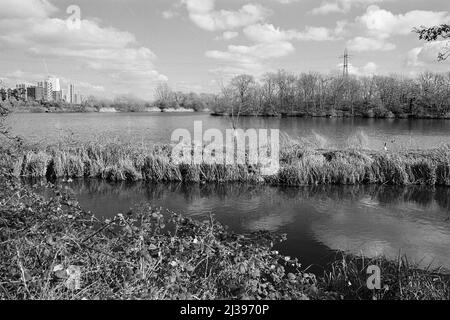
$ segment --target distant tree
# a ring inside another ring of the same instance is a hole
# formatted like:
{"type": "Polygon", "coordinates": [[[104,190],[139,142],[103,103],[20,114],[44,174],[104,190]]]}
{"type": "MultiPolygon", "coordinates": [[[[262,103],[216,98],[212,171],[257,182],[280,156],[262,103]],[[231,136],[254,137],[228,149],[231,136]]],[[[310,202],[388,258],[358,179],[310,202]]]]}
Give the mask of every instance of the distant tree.
{"type": "MultiPolygon", "coordinates": [[[[9,109],[6,104],[6,103],[3,102],[3,99],[1,95],[0,97],[0,134],[3,135],[7,134],[7,130],[5,128],[5,124],[4,124],[6,117],[9,113],[9,109]]],[[[4,83],[0,78],[0,90],[4,91],[4,83]]]]}
{"type": "Polygon", "coordinates": [[[250,75],[242,74],[244,75],[239,75],[232,78],[228,86],[221,84],[221,89],[224,100],[225,106],[231,119],[232,128],[235,130],[237,129],[241,115],[247,113],[250,109],[252,105],[252,95],[254,87],[256,83],[254,77],[250,75]]]}
{"type": "MultiPolygon", "coordinates": [[[[420,39],[430,42],[442,40],[450,39],[450,25],[444,24],[428,28],[423,26],[414,30],[418,34],[420,39]]],[[[438,58],[439,61],[443,61],[450,57],[450,50],[449,41],[443,51],[439,53],[438,58]]]]}
{"type": "Polygon", "coordinates": [[[155,90],[156,106],[162,109],[172,108],[176,108],[177,106],[176,96],[172,90],[167,83],[162,83],[157,86],[155,90]]]}

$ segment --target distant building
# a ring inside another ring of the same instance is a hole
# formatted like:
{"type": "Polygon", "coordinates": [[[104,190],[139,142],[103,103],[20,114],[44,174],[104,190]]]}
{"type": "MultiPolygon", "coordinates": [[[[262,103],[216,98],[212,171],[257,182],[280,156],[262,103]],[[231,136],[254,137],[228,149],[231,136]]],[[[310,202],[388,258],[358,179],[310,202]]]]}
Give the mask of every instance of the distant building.
{"type": "Polygon", "coordinates": [[[63,100],[62,97],[62,91],[53,91],[52,96],[53,101],[57,102],[61,102],[63,100]]]}
{"type": "Polygon", "coordinates": [[[16,88],[17,99],[23,101],[27,101],[27,88],[26,84],[18,84],[17,83],[16,88]]]}
{"type": "Polygon", "coordinates": [[[53,77],[48,77],[47,81],[51,83],[52,85],[52,90],[57,92],[61,91],[60,81],[59,78],[53,77]]]}
{"type": "Polygon", "coordinates": [[[35,101],[40,102],[44,101],[44,88],[42,87],[36,86],[38,87],[33,86],[27,88],[27,96],[29,101],[35,101]]]}
{"type": "Polygon", "coordinates": [[[51,81],[47,80],[44,83],[44,100],[47,101],[53,101],[53,85],[51,81]]]}
{"type": "Polygon", "coordinates": [[[67,102],[68,102],[67,97],[67,91],[66,89],[62,89],[61,91],[62,101],[67,102]]]}
{"type": "Polygon", "coordinates": [[[65,100],[69,103],[74,104],[76,104],[75,88],[73,84],[70,84],[68,85],[67,100],[65,100]]]}

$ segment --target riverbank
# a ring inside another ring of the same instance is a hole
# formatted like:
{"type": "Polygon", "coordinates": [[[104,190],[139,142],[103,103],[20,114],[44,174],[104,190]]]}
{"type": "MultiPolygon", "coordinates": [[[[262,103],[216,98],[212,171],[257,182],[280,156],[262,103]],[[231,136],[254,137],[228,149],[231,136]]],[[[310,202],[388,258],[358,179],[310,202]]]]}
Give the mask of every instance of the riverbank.
{"type": "Polygon", "coordinates": [[[161,145],[150,148],[110,143],[88,143],[71,146],[30,147],[19,154],[6,155],[2,160],[4,166],[9,168],[10,173],[16,177],[46,178],[51,180],[58,178],[98,178],[111,181],[193,182],[197,183],[210,182],[220,183],[229,182],[264,183],[274,185],[297,186],[322,185],[349,185],[368,184],[450,186],[450,146],[445,146],[438,149],[420,151],[386,152],[369,151],[353,149],[337,150],[315,150],[296,143],[287,143],[282,146],[280,157],[280,170],[274,176],[265,176],[261,174],[261,168],[247,165],[212,165],[204,164],[198,165],[176,164],[171,159],[171,145],[161,145]]]}
{"type": "Polygon", "coordinates": [[[122,110],[114,108],[97,108],[81,106],[74,106],[70,108],[66,108],[62,109],[53,107],[36,106],[38,107],[17,108],[13,109],[11,113],[75,113],[127,113],[131,112],[150,113],[187,113],[202,112],[191,109],[170,109],[162,110],[158,108],[147,108],[140,110],[122,110]]]}
{"type": "MultiPolygon", "coordinates": [[[[83,106],[75,106],[68,108],[47,107],[41,106],[37,106],[33,107],[22,107],[13,109],[11,113],[96,113],[178,113],[208,113],[214,117],[232,117],[231,114],[212,112],[208,110],[200,111],[196,111],[192,109],[188,109],[180,108],[176,109],[172,108],[162,109],[155,107],[149,108],[124,110],[116,108],[98,108],[83,106]]],[[[238,117],[245,118],[311,118],[348,119],[354,118],[369,119],[399,119],[422,120],[450,120],[450,113],[440,116],[425,114],[417,115],[419,114],[384,114],[380,115],[372,114],[357,114],[353,115],[349,113],[341,112],[335,112],[333,113],[294,113],[260,114],[242,114],[238,117]]]]}
{"type": "MultiPolygon", "coordinates": [[[[450,112],[446,114],[442,115],[422,114],[395,114],[391,112],[389,113],[378,114],[371,112],[365,113],[351,114],[350,112],[336,111],[338,112],[322,113],[308,113],[304,112],[286,113],[259,114],[251,113],[244,113],[239,115],[239,117],[271,118],[330,118],[330,119],[334,118],[338,119],[343,118],[352,118],[375,119],[400,119],[423,120],[450,120],[450,112]]],[[[224,113],[220,113],[214,112],[210,115],[217,117],[233,117],[233,114],[224,113]]],[[[234,117],[237,118],[236,114],[234,117]]]]}
{"type": "Polygon", "coordinates": [[[101,221],[81,208],[78,203],[62,190],[47,184],[54,197],[42,198],[29,187],[25,187],[15,180],[0,175],[0,299],[51,299],[100,300],[121,299],[189,299],[208,300],[225,299],[284,300],[356,299],[411,300],[450,299],[450,277],[437,270],[419,271],[403,257],[394,263],[382,258],[371,260],[337,254],[336,260],[324,275],[315,275],[307,272],[297,259],[285,256],[273,250],[273,245],[285,238],[266,232],[260,232],[247,235],[238,235],[228,231],[212,218],[202,222],[152,209],[149,204],[139,206],[109,220],[101,221]],[[366,284],[368,276],[366,270],[369,265],[378,265],[382,271],[382,289],[369,291],[366,284]]]}

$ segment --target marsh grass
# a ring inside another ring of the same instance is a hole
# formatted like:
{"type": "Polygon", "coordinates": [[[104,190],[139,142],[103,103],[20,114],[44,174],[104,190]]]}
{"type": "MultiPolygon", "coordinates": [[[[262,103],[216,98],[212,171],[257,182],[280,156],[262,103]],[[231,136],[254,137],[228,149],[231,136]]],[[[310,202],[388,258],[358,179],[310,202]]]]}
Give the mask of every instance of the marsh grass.
{"type": "Polygon", "coordinates": [[[326,291],[338,292],[343,299],[359,300],[450,300],[450,275],[441,269],[419,268],[417,264],[411,263],[406,256],[400,256],[394,261],[381,257],[370,259],[362,257],[346,255],[345,253],[339,253],[329,272],[325,273],[324,277],[320,279],[320,288],[326,291]],[[368,266],[378,266],[381,271],[381,290],[368,290],[367,281],[370,275],[366,274],[368,266]]]}
{"type": "Polygon", "coordinates": [[[280,158],[280,170],[276,176],[262,176],[259,168],[251,165],[197,164],[175,164],[171,158],[171,145],[160,145],[149,147],[142,145],[128,145],[117,143],[97,143],[79,144],[75,146],[49,146],[43,149],[34,147],[14,156],[6,155],[2,161],[16,177],[26,177],[54,179],[59,178],[98,178],[110,181],[194,182],[227,182],[268,183],[277,185],[298,186],[321,185],[325,184],[342,185],[368,184],[450,186],[450,145],[433,150],[393,152],[384,152],[366,151],[361,149],[323,150],[294,140],[282,139],[280,158]]]}

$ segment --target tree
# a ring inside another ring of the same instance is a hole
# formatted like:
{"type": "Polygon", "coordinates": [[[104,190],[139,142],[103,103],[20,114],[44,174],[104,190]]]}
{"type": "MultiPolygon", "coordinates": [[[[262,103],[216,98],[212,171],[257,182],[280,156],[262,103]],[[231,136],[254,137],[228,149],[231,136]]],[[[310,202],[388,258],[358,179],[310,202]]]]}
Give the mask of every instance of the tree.
{"type": "MultiPolygon", "coordinates": [[[[5,135],[7,134],[7,130],[5,128],[5,121],[6,117],[9,113],[10,112],[9,109],[3,101],[2,97],[0,97],[0,133],[1,135],[5,135]]],[[[4,83],[0,78],[0,89],[3,90],[4,90],[4,83]]]]}
{"type": "Polygon", "coordinates": [[[167,83],[162,83],[157,86],[155,90],[156,104],[158,108],[164,109],[174,107],[176,107],[176,102],[175,95],[172,90],[167,83]]]}
{"type": "MultiPolygon", "coordinates": [[[[419,39],[424,40],[430,42],[442,40],[450,39],[450,25],[442,24],[442,25],[429,28],[423,26],[414,30],[415,32],[419,34],[419,39]]],[[[449,41],[443,51],[439,53],[438,58],[439,61],[443,61],[450,57],[450,48],[449,41]]]]}
{"type": "Polygon", "coordinates": [[[251,105],[251,95],[253,88],[255,84],[255,80],[253,76],[243,74],[245,75],[239,75],[230,80],[230,84],[228,89],[222,90],[224,94],[229,97],[231,95],[230,99],[231,105],[231,117],[233,129],[236,130],[238,125],[241,114],[248,110],[251,105]]]}

